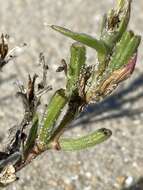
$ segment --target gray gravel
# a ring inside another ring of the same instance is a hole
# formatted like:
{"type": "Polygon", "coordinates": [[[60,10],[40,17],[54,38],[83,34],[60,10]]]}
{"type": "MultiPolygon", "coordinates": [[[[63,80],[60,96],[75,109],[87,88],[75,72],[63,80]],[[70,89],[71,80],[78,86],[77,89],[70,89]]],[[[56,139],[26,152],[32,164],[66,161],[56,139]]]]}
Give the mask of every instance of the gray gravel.
{"type": "MultiPolygon", "coordinates": [[[[136,69],[132,78],[127,81],[110,97],[103,102],[96,106],[95,105],[89,108],[86,114],[73,124],[72,130],[68,131],[66,135],[83,135],[98,128],[107,127],[113,131],[112,137],[106,142],[96,147],[89,150],[78,152],[69,153],[51,151],[43,154],[31,164],[18,173],[20,180],[6,188],[8,190],[22,190],[26,189],[35,190],[41,189],[58,190],[143,190],[143,134],[143,128],[142,124],[143,118],[143,94],[142,90],[143,82],[143,69],[141,61],[143,57],[142,50],[143,46],[141,43],[138,61],[136,69]]],[[[61,59],[64,58],[69,59],[69,48],[72,42],[49,28],[44,26],[44,23],[65,26],[76,31],[88,33],[97,36],[99,30],[98,25],[101,19],[101,15],[109,9],[113,4],[113,0],[70,0],[41,0],[17,0],[13,1],[9,0],[5,1],[1,0],[0,11],[0,31],[11,35],[10,44],[11,48],[24,42],[28,44],[26,52],[22,55],[13,63],[6,66],[0,76],[0,108],[0,118],[1,122],[0,135],[1,140],[5,138],[8,128],[20,121],[22,114],[22,106],[19,100],[15,96],[16,89],[14,83],[17,79],[25,82],[28,73],[40,72],[37,64],[39,52],[43,51],[49,64],[50,70],[48,75],[49,79],[49,84],[53,85],[55,89],[60,88],[64,81],[63,74],[55,74],[55,70],[61,59]]],[[[138,33],[142,35],[143,29],[143,0],[134,0],[133,5],[132,20],[129,26],[138,33]]],[[[96,56],[94,50],[88,49],[88,61],[94,64],[96,56]]]]}

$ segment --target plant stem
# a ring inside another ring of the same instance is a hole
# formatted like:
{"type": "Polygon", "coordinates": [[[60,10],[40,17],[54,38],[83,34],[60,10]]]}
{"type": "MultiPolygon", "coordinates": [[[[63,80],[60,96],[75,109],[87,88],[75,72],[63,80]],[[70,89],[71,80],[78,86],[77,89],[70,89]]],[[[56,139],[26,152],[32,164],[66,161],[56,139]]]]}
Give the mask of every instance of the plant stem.
{"type": "Polygon", "coordinates": [[[58,143],[59,139],[71,122],[74,120],[78,113],[79,109],[82,104],[82,102],[80,98],[81,97],[75,96],[73,96],[70,101],[68,107],[68,109],[62,120],[57,128],[53,134],[50,140],[50,142],[53,142],[53,145],[56,146],[54,147],[58,149],[61,147],[58,147],[59,143],[59,141],[58,143]]]}

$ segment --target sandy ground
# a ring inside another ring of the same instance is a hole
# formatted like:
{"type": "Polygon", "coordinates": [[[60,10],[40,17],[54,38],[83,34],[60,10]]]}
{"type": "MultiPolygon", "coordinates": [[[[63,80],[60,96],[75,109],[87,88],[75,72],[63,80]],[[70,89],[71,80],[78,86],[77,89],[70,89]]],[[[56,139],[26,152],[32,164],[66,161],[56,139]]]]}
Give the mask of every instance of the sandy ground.
{"type": "MultiPolygon", "coordinates": [[[[44,154],[27,167],[18,173],[20,180],[6,188],[6,190],[22,190],[26,189],[35,190],[41,189],[58,190],[143,190],[143,128],[142,124],[143,120],[143,91],[143,71],[142,62],[143,54],[141,50],[143,46],[141,43],[137,66],[132,78],[127,81],[111,96],[98,105],[91,106],[86,114],[73,124],[73,128],[68,133],[68,135],[83,135],[96,129],[103,127],[107,127],[113,131],[112,137],[106,142],[96,147],[89,150],[78,152],[69,153],[51,151],[44,154]]],[[[14,83],[17,79],[25,82],[28,73],[33,73],[38,72],[39,68],[37,64],[39,52],[43,51],[49,64],[50,70],[48,75],[49,79],[49,84],[53,85],[54,89],[60,88],[64,82],[63,74],[56,75],[54,71],[62,58],[69,59],[69,48],[72,42],[49,28],[44,26],[44,23],[65,26],[76,31],[88,33],[97,36],[99,31],[98,25],[101,20],[101,15],[109,9],[113,4],[113,0],[70,0],[41,0],[13,0],[1,1],[0,5],[0,32],[8,33],[11,37],[10,46],[14,47],[25,42],[29,45],[26,52],[22,55],[13,63],[6,66],[0,76],[0,119],[1,123],[0,132],[0,139],[3,140],[9,128],[20,121],[22,114],[22,106],[19,100],[15,96],[16,89],[14,83]]],[[[134,0],[133,5],[132,18],[130,26],[137,33],[142,35],[143,29],[143,0],[134,0]]],[[[88,61],[94,64],[96,56],[94,51],[88,48],[88,61]]],[[[49,99],[51,93],[45,98],[49,99]]]]}

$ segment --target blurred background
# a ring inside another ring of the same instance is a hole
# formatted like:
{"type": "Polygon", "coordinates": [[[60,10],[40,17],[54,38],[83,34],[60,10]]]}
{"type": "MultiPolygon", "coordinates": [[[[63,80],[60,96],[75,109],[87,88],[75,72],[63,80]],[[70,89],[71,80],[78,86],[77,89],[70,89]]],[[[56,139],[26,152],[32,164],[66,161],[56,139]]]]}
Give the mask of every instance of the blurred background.
{"type": "MultiPolygon", "coordinates": [[[[143,101],[143,68],[142,63],[143,55],[142,51],[143,45],[140,46],[138,59],[136,69],[132,77],[121,85],[114,94],[99,104],[88,107],[86,112],[76,121],[75,121],[67,132],[68,136],[77,136],[86,134],[96,129],[103,127],[111,129],[113,133],[112,137],[106,142],[88,150],[77,152],[62,152],[50,151],[42,155],[25,168],[18,173],[20,180],[5,188],[7,190],[23,190],[27,189],[34,190],[42,189],[57,190],[143,190],[143,101]]],[[[41,69],[38,65],[38,57],[40,52],[44,53],[50,69],[48,73],[48,84],[52,85],[54,90],[64,85],[64,77],[63,73],[57,74],[55,71],[59,64],[62,57],[69,61],[69,48],[73,41],[53,31],[46,25],[55,24],[66,27],[75,31],[87,33],[97,37],[100,30],[100,24],[102,15],[110,9],[115,4],[115,0],[51,0],[16,0],[12,1],[10,0],[4,1],[0,0],[0,33],[4,33],[10,36],[9,42],[10,48],[12,48],[23,43],[27,43],[26,51],[12,63],[6,65],[0,75],[0,140],[1,144],[6,136],[9,128],[20,121],[22,117],[22,105],[19,99],[15,98],[16,88],[14,84],[15,80],[27,81],[27,75],[37,72],[40,74],[41,69]]],[[[131,20],[129,28],[134,30],[138,34],[142,35],[143,31],[143,0],[133,0],[131,20]]],[[[95,51],[87,47],[87,61],[94,64],[96,59],[95,51]]],[[[53,92],[50,92],[48,97],[44,98],[48,101],[53,92]]]]}

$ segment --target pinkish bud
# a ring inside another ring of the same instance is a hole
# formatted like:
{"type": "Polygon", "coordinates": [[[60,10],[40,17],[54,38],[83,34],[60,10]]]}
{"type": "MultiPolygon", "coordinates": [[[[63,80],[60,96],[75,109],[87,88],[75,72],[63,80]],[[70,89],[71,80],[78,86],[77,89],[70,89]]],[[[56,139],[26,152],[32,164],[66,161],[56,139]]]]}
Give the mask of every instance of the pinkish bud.
{"type": "Polygon", "coordinates": [[[133,72],[136,64],[137,58],[137,53],[135,53],[132,58],[131,58],[126,66],[126,68],[129,72],[131,75],[133,72]]]}
{"type": "Polygon", "coordinates": [[[131,59],[129,61],[124,67],[114,71],[102,84],[99,89],[99,93],[104,97],[111,93],[118,85],[121,82],[125,80],[130,77],[131,74],[133,73],[135,66],[137,58],[137,53],[135,53],[131,59]]]}

